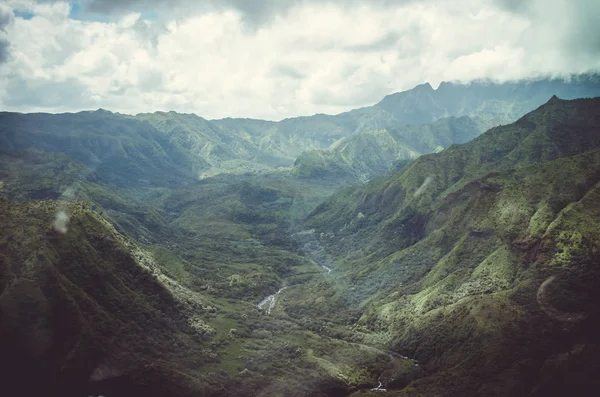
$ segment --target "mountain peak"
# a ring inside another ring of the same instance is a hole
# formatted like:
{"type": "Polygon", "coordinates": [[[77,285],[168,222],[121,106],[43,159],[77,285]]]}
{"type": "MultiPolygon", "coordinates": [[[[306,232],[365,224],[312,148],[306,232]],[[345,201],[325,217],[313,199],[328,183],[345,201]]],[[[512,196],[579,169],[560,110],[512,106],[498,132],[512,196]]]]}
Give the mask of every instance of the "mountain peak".
{"type": "Polygon", "coordinates": [[[416,86],[413,90],[416,91],[434,91],[433,87],[431,86],[429,82],[427,82],[416,86]]]}
{"type": "Polygon", "coordinates": [[[548,100],[547,104],[557,103],[561,101],[556,95],[552,95],[552,97],[548,100]]]}

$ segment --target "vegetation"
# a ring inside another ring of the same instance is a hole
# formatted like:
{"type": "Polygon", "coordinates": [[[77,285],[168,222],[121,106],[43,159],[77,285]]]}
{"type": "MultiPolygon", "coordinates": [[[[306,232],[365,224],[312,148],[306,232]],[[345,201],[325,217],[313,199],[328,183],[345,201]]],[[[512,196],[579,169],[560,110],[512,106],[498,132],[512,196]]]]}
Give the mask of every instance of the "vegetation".
{"type": "MultiPolygon", "coordinates": [[[[600,103],[597,99],[566,102],[553,98],[545,105],[511,125],[492,129],[464,146],[453,146],[441,153],[422,157],[392,177],[338,193],[311,214],[308,225],[335,259],[337,269],[350,283],[338,293],[337,300],[347,300],[364,309],[358,324],[375,331],[366,340],[383,340],[397,351],[417,359],[429,376],[415,381],[400,395],[515,395],[529,389],[533,395],[561,395],[571,388],[596,382],[595,378],[563,374],[561,382],[538,376],[541,371],[564,371],[554,366],[558,356],[562,366],[567,366],[569,353],[581,348],[595,350],[598,342],[590,333],[598,322],[597,293],[589,290],[588,283],[598,283],[597,263],[600,240],[596,222],[584,222],[596,217],[599,183],[600,103]],[[430,183],[423,183],[431,175],[430,183]]],[[[600,368],[590,363],[586,371],[597,374],[600,368]]],[[[577,356],[572,365],[579,365],[581,357],[577,356]]]]}
{"type": "Polygon", "coordinates": [[[271,122],[243,119],[210,120],[171,112],[128,116],[102,111],[60,115],[2,113],[0,117],[0,291],[0,343],[6,386],[22,391],[21,395],[292,396],[382,395],[378,383],[392,396],[558,395],[584,393],[576,388],[598,383],[598,301],[599,223],[600,171],[600,103],[598,99],[566,101],[555,98],[515,122],[480,133],[483,127],[514,120],[519,112],[533,108],[548,89],[577,97],[596,90],[595,79],[583,81],[461,86],[444,84],[436,91],[427,85],[387,97],[377,105],[334,116],[321,115],[271,122]],[[271,294],[274,304],[270,313],[256,305],[271,294]]]}
{"type": "Polygon", "coordinates": [[[415,125],[408,125],[382,130],[377,130],[356,134],[340,140],[335,143],[330,150],[310,151],[304,153],[298,157],[294,165],[294,174],[304,178],[326,179],[335,181],[354,182],[365,182],[377,176],[387,174],[396,162],[413,160],[423,154],[440,151],[454,143],[464,143],[483,132],[475,122],[467,117],[456,118],[452,117],[439,120],[431,124],[415,125]]]}

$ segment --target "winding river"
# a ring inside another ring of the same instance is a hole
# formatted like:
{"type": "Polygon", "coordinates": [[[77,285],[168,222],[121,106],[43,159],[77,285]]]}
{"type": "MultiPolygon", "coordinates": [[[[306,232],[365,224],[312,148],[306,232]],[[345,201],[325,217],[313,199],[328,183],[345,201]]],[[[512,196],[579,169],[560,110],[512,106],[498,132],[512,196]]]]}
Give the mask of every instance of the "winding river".
{"type": "MultiPolygon", "coordinates": [[[[293,236],[303,236],[304,247],[308,254],[308,260],[313,264],[326,270],[327,275],[333,270],[322,262],[329,263],[327,256],[322,254],[323,250],[317,240],[313,237],[314,230],[297,233],[293,236]],[[321,251],[321,255],[314,255],[314,250],[315,246],[321,251]],[[307,236],[309,241],[307,242],[307,236]]],[[[279,294],[291,286],[284,286],[275,293],[264,298],[259,302],[257,306],[259,310],[263,311],[268,315],[270,314],[276,303],[277,298],[279,294]]],[[[384,351],[375,347],[353,342],[343,341],[349,344],[355,345],[358,347],[376,351],[387,355],[391,361],[399,359],[414,361],[417,366],[416,361],[412,360],[409,358],[391,351],[384,351]]],[[[382,382],[378,379],[378,385],[368,390],[385,392],[387,391],[382,382]]]]}

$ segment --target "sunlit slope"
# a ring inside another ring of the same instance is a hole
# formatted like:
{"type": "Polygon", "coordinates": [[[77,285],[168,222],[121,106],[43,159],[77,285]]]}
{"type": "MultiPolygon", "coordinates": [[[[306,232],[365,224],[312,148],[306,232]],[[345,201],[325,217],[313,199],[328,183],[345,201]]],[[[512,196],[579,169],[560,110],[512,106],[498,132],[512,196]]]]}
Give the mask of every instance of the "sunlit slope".
{"type": "Polygon", "coordinates": [[[400,162],[407,163],[423,154],[439,151],[455,143],[464,143],[478,136],[481,131],[481,126],[471,119],[467,117],[456,118],[452,117],[439,120],[428,124],[399,126],[385,129],[359,133],[339,141],[329,150],[312,151],[306,152],[299,156],[294,165],[293,175],[303,178],[311,178],[338,181],[365,182],[374,177],[388,174],[400,162]]]}
{"type": "Polygon", "coordinates": [[[312,213],[305,227],[316,228],[315,235],[337,261],[337,269],[347,286],[328,299],[349,302],[350,308],[361,308],[360,325],[374,331],[397,351],[418,359],[430,375],[407,388],[402,395],[412,395],[410,390],[427,395],[554,395],[580,391],[596,379],[600,367],[586,364],[597,352],[598,296],[600,232],[598,228],[600,175],[600,99],[565,101],[555,98],[511,125],[495,128],[464,145],[455,145],[440,153],[421,157],[394,176],[336,194],[312,213]],[[570,370],[583,366],[585,371],[570,370]]]}

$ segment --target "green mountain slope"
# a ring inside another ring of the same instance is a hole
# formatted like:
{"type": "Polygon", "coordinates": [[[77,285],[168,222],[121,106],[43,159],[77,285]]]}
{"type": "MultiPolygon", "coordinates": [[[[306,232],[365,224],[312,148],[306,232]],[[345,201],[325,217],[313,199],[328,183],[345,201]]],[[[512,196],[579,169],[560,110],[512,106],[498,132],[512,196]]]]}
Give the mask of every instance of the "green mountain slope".
{"type": "MultiPolygon", "coordinates": [[[[142,193],[113,185],[62,154],[29,149],[19,154],[0,155],[2,185],[0,195],[9,208],[17,208],[18,214],[7,211],[1,217],[5,225],[6,240],[1,247],[8,261],[18,264],[25,262],[30,247],[46,246],[45,232],[69,242],[68,249],[52,252],[60,271],[71,272],[73,266],[78,266],[67,288],[90,288],[97,283],[94,297],[101,307],[107,299],[111,305],[104,309],[110,316],[116,304],[133,309],[130,300],[144,304],[164,300],[162,295],[131,281],[128,272],[138,272],[140,281],[172,295],[175,303],[171,311],[182,318],[172,328],[156,331],[156,338],[143,336],[163,324],[153,324],[154,315],[143,310],[138,314],[149,318],[142,321],[130,310],[115,314],[118,320],[144,324],[144,333],[125,325],[120,327],[124,338],[140,338],[136,348],[145,349],[142,353],[132,353],[130,347],[123,352],[129,355],[126,368],[113,370],[111,364],[121,360],[111,355],[105,378],[88,380],[88,372],[76,376],[61,372],[64,356],[44,364],[33,376],[58,373],[39,381],[39,389],[46,389],[56,382],[60,393],[130,396],[161,386],[152,396],[184,396],[202,394],[221,396],[254,396],[261,392],[267,395],[314,395],[347,394],[349,385],[371,385],[391,360],[385,352],[367,347],[357,350],[355,345],[328,335],[313,332],[336,326],[291,317],[279,312],[277,305],[269,315],[256,307],[261,300],[285,286],[292,291],[296,284],[323,277],[326,271],[303,256],[287,228],[331,192],[332,186],[292,180],[285,174],[220,176],[191,182],[176,188],[153,187],[142,193]],[[94,251],[120,252],[134,262],[125,265],[116,260],[99,261],[100,273],[107,273],[106,266],[119,266],[111,278],[96,276],[94,251]],[[53,231],[53,222],[62,209],[71,217],[66,235],[53,231]],[[112,295],[111,282],[131,289],[133,294],[112,295]],[[86,250],[90,251],[89,266],[72,260],[74,250],[82,261],[86,256],[86,250]],[[13,237],[20,226],[24,234],[13,237]],[[80,214],[87,220],[80,224],[80,214]]],[[[53,304],[59,310],[81,304],[82,295],[61,295],[63,284],[44,284],[45,294],[60,295],[53,304]]],[[[53,331],[53,340],[42,339],[50,346],[79,332],[77,324],[66,322],[63,329],[53,331]]],[[[110,325],[86,306],[82,311],[90,328],[105,328],[110,325]]],[[[23,275],[3,270],[3,277],[13,281],[10,292],[19,295],[23,275]]],[[[15,382],[22,382],[28,365],[36,360],[36,355],[15,369],[15,382]]],[[[18,315],[19,306],[9,305],[0,308],[0,319],[18,315]]],[[[119,351],[119,345],[101,344],[100,353],[119,351]]],[[[6,360],[14,360],[26,348],[21,346],[6,360]]],[[[19,325],[27,332],[37,325],[23,322],[19,325]]],[[[97,362],[83,350],[81,360],[97,362]]],[[[14,340],[14,325],[6,341],[14,340]]],[[[23,390],[24,395],[33,395],[37,390],[23,390]]],[[[33,343],[39,335],[35,333],[26,343],[33,343]]]]}
{"type": "Polygon", "coordinates": [[[438,154],[424,155],[394,176],[336,194],[312,213],[307,224],[333,258],[341,285],[332,299],[361,310],[360,326],[376,331],[368,339],[383,340],[396,351],[416,358],[429,376],[417,381],[397,395],[447,396],[452,395],[585,395],[586,388],[597,384],[600,367],[590,361],[599,350],[597,303],[600,297],[593,287],[600,280],[598,271],[600,239],[597,219],[600,182],[600,99],[565,101],[554,98],[545,105],[508,126],[494,128],[465,145],[455,145],[438,154]]]}
{"type": "Polygon", "coordinates": [[[375,105],[335,115],[319,115],[286,119],[274,124],[246,119],[212,120],[215,125],[252,135],[263,156],[272,161],[273,157],[279,159],[278,166],[289,166],[294,162],[296,175],[354,182],[366,180],[386,173],[394,162],[402,162],[433,151],[440,146],[444,148],[453,143],[463,143],[492,127],[513,122],[519,117],[543,104],[553,95],[566,99],[600,96],[600,80],[597,75],[580,75],[565,79],[544,79],[503,83],[481,81],[464,84],[443,82],[436,91],[427,83],[406,91],[389,95],[375,105]]]}
{"type": "Polygon", "coordinates": [[[314,116],[291,118],[276,122],[246,119],[207,120],[195,115],[166,112],[128,116],[102,110],[61,115],[0,113],[0,145],[7,151],[19,151],[31,147],[50,152],[63,152],[93,169],[107,180],[119,186],[134,188],[170,184],[174,186],[187,180],[223,174],[270,171],[276,168],[293,166],[297,158],[305,152],[332,149],[332,153],[310,153],[301,158],[301,164],[309,163],[308,170],[330,164],[362,180],[381,173],[389,162],[404,160],[452,143],[461,143],[472,136],[472,128],[464,118],[439,120],[454,117],[470,117],[480,133],[488,127],[513,121],[520,115],[537,107],[555,93],[565,99],[600,95],[600,81],[597,75],[580,75],[567,80],[547,79],[509,83],[476,82],[469,84],[444,83],[435,91],[428,83],[407,91],[390,95],[374,106],[357,109],[337,115],[318,114],[314,116]],[[390,137],[377,133],[383,130],[389,131],[390,137]],[[434,123],[429,127],[406,126],[434,123]],[[468,131],[456,135],[452,131],[456,129],[468,131]],[[367,152],[357,155],[363,145],[367,152]],[[353,134],[367,132],[357,138],[353,134]]]}
{"type": "MultiPolygon", "coordinates": [[[[45,393],[53,395],[84,395],[101,392],[114,395],[123,395],[122,389],[136,394],[148,392],[153,386],[169,387],[180,370],[191,360],[210,360],[201,349],[204,338],[190,320],[191,313],[207,310],[201,300],[187,301],[158,281],[150,262],[132,242],[120,235],[104,220],[81,204],[47,201],[12,202],[2,199],[0,203],[0,215],[3,225],[0,235],[2,250],[0,257],[0,338],[2,349],[3,384],[7,391],[18,391],[21,396],[45,393]]],[[[188,379],[178,386],[183,393],[189,387],[183,385],[205,381],[188,379]]]]}
{"type": "Polygon", "coordinates": [[[385,352],[375,350],[357,351],[354,345],[312,332],[295,319],[277,314],[267,315],[256,304],[282,287],[322,276],[325,270],[302,257],[284,227],[294,207],[289,195],[303,197],[283,179],[263,180],[238,177],[230,181],[210,178],[177,190],[161,190],[161,195],[141,201],[97,178],[78,179],[85,167],[61,155],[29,150],[23,157],[0,156],[0,163],[13,169],[2,176],[0,219],[4,225],[0,239],[0,330],[3,368],[10,368],[4,385],[25,395],[47,393],[59,395],[254,396],[261,392],[267,395],[312,395],[347,394],[347,383],[375,383],[376,374],[390,361],[385,352]],[[145,245],[117,232],[103,217],[145,245]],[[52,200],[62,188],[75,193],[52,200]]]}
{"type": "MultiPolygon", "coordinates": [[[[427,124],[395,125],[396,115],[380,107],[364,108],[339,116],[324,115],[273,122],[243,119],[206,120],[194,115],[159,113],[128,116],[102,111],[60,115],[1,113],[0,123],[0,218],[5,226],[0,235],[0,333],[8,379],[25,394],[196,396],[342,396],[383,392],[369,390],[382,381],[390,395],[571,395],[597,378],[597,275],[598,254],[597,206],[600,159],[600,103],[596,100],[563,101],[556,98],[512,124],[494,128],[464,145],[452,145],[478,135],[482,126],[506,116],[506,103],[532,104],[539,98],[517,84],[485,98],[490,117],[477,113],[486,85],[476,84],[459,89],[482,91],[442,102],[437,91],[421,86],[396,108],[398,115],[432,115],[427,124]],[[394,175],[331,194],[342,182],[368,179],[390,168],[400,169],[394,175]],[[394,166],[394,161],[438,150],[440,145],[447,149],[394,166]],[[270,296],[275,305],[268,311],[257,304],[270,296]],[[286,169],[305,150],[293,169],[286,169]]],[[[562,84],[560,88],[578,96],[577,83],[562,84]]]]}
{"type": "Polygon", "coordinates": [[[565,99],[592,97],[597,96],[597,91],[600,87],[600,81],[597,75],[590,74],[572,76],[566,79],[548,79],[528,80],[498,84],[488,81],[476,81],[469,84],[460,84],[449,82],[442,82],[436,91],[428,84],[420,85],[409,91],[388,95],[374,107],[384,109],[393,115],[396,120],[402,120],[407,123],[427,123],[447,116],[469,116],[479,118],[487,123],[487,127],[514,121],[525,113],[532,110],[546,102],[553,94],[565,99]]]}
{"type": "Polygon", "coordinates": [[[121,115],[101,110],[93,112],[81,112],[73,114],[30,114],[0,113],[0,145],[5,152],[17,153],[31,147],[48,152],[60,152],[84,164],[105,179],[119,186],[134,188],[142,188],[154,185],[168,185],[173,186],[183,183],[190,178],[195,178],[196,170],[206,167],[206,163],[201,157],[193,156],[186,148],[171,142],[166,134],[159,131],[146,122],[137,121],[121,115]]]}
{"type": "Polygon", "coordinates": [[[329,150],[313,151],[303,153],[299,156],[294,165],[294,174],[301,177],[323,178],[333,180],[354,181],[360,181],[364,182],[376,176],[385,175],[399,162],[408,162],[424,154],[442,150],[454,143],[465,143],[480,134],[480,127],[468,117],[442,119],[429,124],[415,125],[408,125],[381,130],[359,133],[340,140],[329,150]]]}
{"type": "MultiPolygon", "coordinates": [[[[500,83],[489,81],[475,81],[468,84],[452,82],[442,82],[437,89],[433,89],[430,84],[426,83],[409,90],[388,95],[378,103],[372,106],[356,109],[336,115],[319,114],[312,116],[285,119],[279,122],[266,125],[269,132],[266,139],[284,137],[304,137],[313,140],[322,148],[326,148],[337,140],[353,133],[381,129],[396,125],[417,124],[427,124],[442,118],[466,116],[473,118],[483,125],[486,129],[496,125],[512,122],[525,113],[543,104],[553,95],[566,99],[600,96],[600,80],[597,74],[573,75],[567,78],[546,78],[500,83]]],[[[217,125],[238,126],[247,126],[243,129],[255,131],[259,121],[246,119],[211,120],[217,125]]]]}

